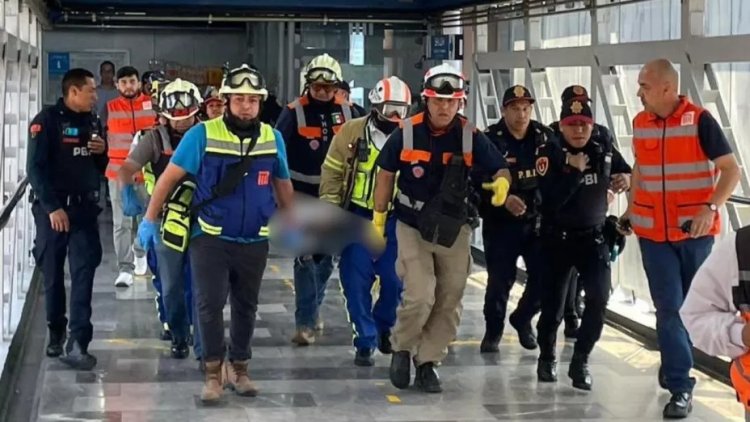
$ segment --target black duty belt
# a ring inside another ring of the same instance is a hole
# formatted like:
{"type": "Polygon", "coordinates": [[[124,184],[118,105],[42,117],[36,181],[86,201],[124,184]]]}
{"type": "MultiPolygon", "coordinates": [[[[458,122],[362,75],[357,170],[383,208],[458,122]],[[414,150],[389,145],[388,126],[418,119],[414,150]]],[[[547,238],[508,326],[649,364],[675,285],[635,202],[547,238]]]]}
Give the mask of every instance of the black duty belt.
{"type": "Polygon", "coordinates": [[[550,236],[565,240],[573,239],[592,238],[602,234],[603,230],[603,223],[589,228],[575,228],[551,227],[549,226],[542,229],[543,236],[550,236]]]}
{"type": "Polygon", "coordinates": [[[80,193],[64,194],[59,194],[58,199],[62,202],[64,206],[78,205],[82,204],[97,203],[100,199],[100,195],[99,191],[91,191],[89,192],[80,193]]]}

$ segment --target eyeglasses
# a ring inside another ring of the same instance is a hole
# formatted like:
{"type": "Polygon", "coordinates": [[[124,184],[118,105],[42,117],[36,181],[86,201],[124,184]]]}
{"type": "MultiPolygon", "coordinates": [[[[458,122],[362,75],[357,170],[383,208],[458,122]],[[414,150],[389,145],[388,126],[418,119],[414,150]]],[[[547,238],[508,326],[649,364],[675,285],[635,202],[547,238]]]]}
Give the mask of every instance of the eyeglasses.
{"type": "Polygon", "coordinates": [[[225,84],[231,88],[238,88],[245,84],[249,84],[253,89],[261,89],[265,87],[265,82],[261,74],[258,72],[246,67],[242,67],[231,71],[225,76],[226,80],[225,84]]]}
{"type": "Polygon", "coordinates": [[[326,93],[330,93],[335,91],[338,89],[336,85],[326,84],[314,83],[310,85],[310,88],[315,91],[325,91],[326,93]]]}
{"type": "Polygon", "coordinates": [[[425,89],[430,89],[439,94],[452,94],[456,92],[462,92],[465,88],[465,83],[464,79],[456,75],[448,74],[438,74],[428,79],[425,84],[425,89]]]}
{"type": "Polygon", "coordinates": [[[335,83],[339,81],[337,75],[331,69],[325,68],[313,68],[308,70],[305,76],[308,83],[321,80],[322,81],[330,83],[335,83]]]}

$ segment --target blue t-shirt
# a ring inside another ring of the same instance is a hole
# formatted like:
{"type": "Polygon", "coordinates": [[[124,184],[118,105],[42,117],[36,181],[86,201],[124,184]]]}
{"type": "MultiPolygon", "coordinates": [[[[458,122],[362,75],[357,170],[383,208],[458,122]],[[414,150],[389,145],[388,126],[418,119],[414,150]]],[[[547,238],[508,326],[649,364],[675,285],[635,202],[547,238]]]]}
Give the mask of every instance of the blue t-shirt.
{"type": "MultiPolygon", "coordinates": [[[[175,151],[170,162],[192,175],[197,175],[201,167],[207,144],[206,129],[204,124],[200,124],[195,126],[186,132],[175,151]]],[[[277,159],[272,174],[275,179],[286,180],[290,179],[287,156],[284,140],[280,132],[274,129],[275,140],[277,149],[277,159]]],[[[249,243],[267,240],[265,237],[247,238],[235,238],[224,236],[218,236],[222,239],[239,243],[249,243]]],[[[204,234],[198,224],[194,224],[192,230],[192,238],[204,234]]]]}

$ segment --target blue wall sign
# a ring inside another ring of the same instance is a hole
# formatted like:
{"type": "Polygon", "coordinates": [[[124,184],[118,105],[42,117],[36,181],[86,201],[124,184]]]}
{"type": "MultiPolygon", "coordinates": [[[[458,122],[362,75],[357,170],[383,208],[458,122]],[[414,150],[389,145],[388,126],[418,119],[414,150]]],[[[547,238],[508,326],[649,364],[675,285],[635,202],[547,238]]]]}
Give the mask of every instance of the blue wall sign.
{"type": "Polygon", "coordinates": [[[70,53],[50,52],[48,54],[48,64],[49,74],[54,75],[62,75],[66,73],[70,68],[70,53]]]}
{"type": "Polygon", "coordinates": [[[437,60],[448,60],[450,56],[450,36],[446,35],[436,35],[431,37],[431,55],[430,59],[437,60]]]}

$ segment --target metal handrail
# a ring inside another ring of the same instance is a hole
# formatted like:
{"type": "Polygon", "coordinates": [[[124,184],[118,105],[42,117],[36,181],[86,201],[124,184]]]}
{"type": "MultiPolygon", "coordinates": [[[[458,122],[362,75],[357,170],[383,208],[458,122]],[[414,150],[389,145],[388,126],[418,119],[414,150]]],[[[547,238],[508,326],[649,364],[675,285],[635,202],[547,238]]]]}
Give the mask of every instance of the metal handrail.
{"type": "Polygon", "coordinates": [[[743,205],[750,205],[750,198],[741,196],[733,195],[727,200],[730,202],[743,205]]]}
{"type": "Polygon", "coordinates": [[[29,182],[27,177],[24,177],[19,184],[16,189],[13,195],[8,202],[3,208],[0,212],[0,232],[6,227],[11,215],[18,203],[24,195],[29,182]]]}

